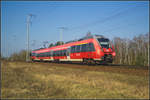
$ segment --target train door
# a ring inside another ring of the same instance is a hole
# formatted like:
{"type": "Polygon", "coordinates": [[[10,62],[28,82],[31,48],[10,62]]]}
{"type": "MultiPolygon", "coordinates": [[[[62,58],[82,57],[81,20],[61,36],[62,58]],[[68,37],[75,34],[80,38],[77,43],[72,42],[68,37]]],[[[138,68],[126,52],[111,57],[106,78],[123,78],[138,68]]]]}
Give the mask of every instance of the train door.
{"type": "Polygon", "coordinates": [[[67,56],[67,60],[70,60],[70,49],[71,51],[70,47],[68,48],[67,49],[67,54],[66,52],[67,56]]]}
{"type": "Polygon", "coordinates": [[[51,56],[51,60],[53,60],[53,51],[49,52],[52,54],[50,54],[51,56]]]}
{"type": "Polygon", "coordinates": [[[93,43],[88,43],[87,45],[88,57],[89,58],[93,58],[93,52],[92,54],[93,48],[94,48],[93,43]]]}

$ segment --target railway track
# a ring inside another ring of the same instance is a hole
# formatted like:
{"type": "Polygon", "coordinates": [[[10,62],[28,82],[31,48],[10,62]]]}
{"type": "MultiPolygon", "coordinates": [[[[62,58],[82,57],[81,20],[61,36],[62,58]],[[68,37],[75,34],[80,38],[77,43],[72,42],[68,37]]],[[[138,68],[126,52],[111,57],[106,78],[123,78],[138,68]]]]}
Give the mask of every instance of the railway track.
{"type": "Polygon", "coordinates": [[[143,66],[139,66],[123,65],[115,64],[99,65],[87,65],[79,63],[69,63],[65,62],[61,63],[47,62],[31,62],[29,63],[43,64],[43,66],[48,67],[54,67],[56,66],[70,68],[77,68],[83,70],[98,71],[107,72],[120,73],[125,74],[140,75],[148,76],[149,71],[148,68],[149,67],[143,66]]]}
{"type": "Polygon", "coordinates": [[[139,69],[148,70],[148,66],[142,66],[138,65],[140,66],[133,65],[129,65],[117,64],[90,64],[92,65],[83,64],[80,62],[62,62],[58,63],[54,62],[48,62],[44,61],[46,62],[31,62],[34,63],[44,63],[53,64],[57,64],[62,65],[60,64],[65,65],[77,65],[82,66],[95,67],[99,67],[97,68],[104,67],[112,67],[121,68],[134,69],[139,69]]]}

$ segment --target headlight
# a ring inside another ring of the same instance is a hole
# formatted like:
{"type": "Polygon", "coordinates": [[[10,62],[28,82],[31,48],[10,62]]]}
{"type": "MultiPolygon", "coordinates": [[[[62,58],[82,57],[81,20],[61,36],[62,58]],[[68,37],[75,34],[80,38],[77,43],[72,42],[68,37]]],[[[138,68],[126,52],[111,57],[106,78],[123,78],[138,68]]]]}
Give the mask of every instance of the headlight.
{"type": "Polygon", "coordinates": [[[113,51],[112,56],[116,56],[116,53],[114,52],[113,51]]]}

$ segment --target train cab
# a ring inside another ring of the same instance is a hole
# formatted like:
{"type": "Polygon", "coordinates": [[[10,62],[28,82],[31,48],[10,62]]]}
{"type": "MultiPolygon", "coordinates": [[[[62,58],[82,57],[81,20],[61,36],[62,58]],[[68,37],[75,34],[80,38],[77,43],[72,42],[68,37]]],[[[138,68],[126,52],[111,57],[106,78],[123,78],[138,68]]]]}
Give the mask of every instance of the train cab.
{"type": "Polygon", "coordinates": [[[101,52],[103,52],[103,56],[101,57],[102,61],[106,61],[107,62],[112,63],[113,59],[114,58],[116,54],[114,50],[114,48],[109,39],[102,36],[96,36],[96,39],[100,47],[101,52]]]}

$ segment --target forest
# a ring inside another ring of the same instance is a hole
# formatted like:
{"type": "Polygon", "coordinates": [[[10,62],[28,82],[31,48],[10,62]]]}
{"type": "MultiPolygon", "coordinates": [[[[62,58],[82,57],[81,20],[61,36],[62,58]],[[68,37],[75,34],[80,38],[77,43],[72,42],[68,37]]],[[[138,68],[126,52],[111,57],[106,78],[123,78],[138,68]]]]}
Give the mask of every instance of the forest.
{"type": "Polygon", "coordinates": [[[138,36],[133,38],[132,40],[128,39],[122,39],[118,37],[115,37],[112,42],[114,46],[116,52],[116,56],[114,62],[115,64],[119,64],[134,65],[139,65],[148,66],[149,64],[149,58],[148,60],[149,54],[149,35],[148,33],[146,34],[141,34],[138,36]]]}

